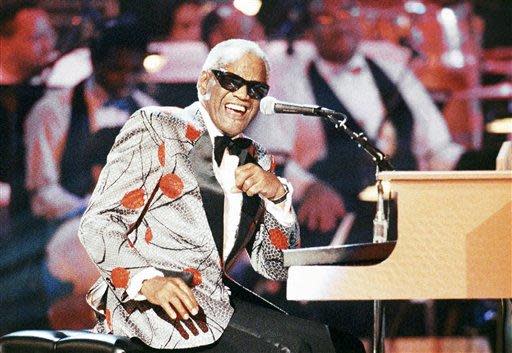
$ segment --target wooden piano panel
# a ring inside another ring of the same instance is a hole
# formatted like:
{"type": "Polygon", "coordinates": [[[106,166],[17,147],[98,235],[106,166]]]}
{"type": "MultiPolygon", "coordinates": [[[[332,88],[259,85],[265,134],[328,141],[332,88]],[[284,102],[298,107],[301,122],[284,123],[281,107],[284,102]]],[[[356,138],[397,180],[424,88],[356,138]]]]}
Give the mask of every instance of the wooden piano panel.
{"type": "Polygon", "coordinates": [[[512,175],[510,171],[494,172],[387,172],[379,174],[381,179],[391,181],[392,189],[397,192],[398,218],[398,240],[392,254],[380,264],[368,266],[291,266],[289,273],[287,298],[291,300],[342,300],[407,299],[504,298],[512,296],[512,175]]]}

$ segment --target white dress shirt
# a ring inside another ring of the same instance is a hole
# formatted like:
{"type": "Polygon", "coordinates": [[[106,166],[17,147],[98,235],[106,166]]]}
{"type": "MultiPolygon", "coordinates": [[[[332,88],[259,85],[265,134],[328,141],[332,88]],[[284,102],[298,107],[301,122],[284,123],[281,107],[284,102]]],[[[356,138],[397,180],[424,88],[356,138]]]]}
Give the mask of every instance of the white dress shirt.
{"type": "MultiPolygon", "coordinates": [[[[227,258],[234,245],[239,224],[243,199],[242,192],[236,189],[235,178],[235,171],[238,166],[239,160],[238,156],[229,154],[226,148],[220,167],[215,161],[212,148],[212,160],[213,170],[216,178],[223,190],[225,195],[224,202],[224,249],[223,247],[224,261],[227,258]]],[[[277,205],[263,197],[260,197],[264,200],[266,210],[272,214],[280,223],[286,226],[291,226],[295,221],[295,216],[292,211],[291,202],[293,191],[292,186],[284,179],[280,177],[280,181],[288,186],[289,192],[285,201],[277,205]]],[[[205,108],[201,104],[200,109],[213,146],[215,137],[224,135],[214,124],[205,108]]],[[[236,137],[242,137],[242,134],[236,137]]]]}

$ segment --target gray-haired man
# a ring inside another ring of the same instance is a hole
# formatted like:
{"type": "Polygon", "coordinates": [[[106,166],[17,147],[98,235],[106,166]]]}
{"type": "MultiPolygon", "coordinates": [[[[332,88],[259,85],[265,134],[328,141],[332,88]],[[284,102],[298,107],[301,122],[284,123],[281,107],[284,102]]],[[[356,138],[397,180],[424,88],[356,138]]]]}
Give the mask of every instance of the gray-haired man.
{"type": "Polygon", "coordinates": [[[214,47],[207,58],[198,81],[199,101],[184,109],[152,107],[138,110],[126,124],[117,139],[108,159],[81,225],[80,238],[102,275],[87,297],[99,316],[97,331],[140,338],[147,346],[159,349],[185,348],[203,352],[334,351],[327,328],[322,325],[287,316],[279,312],[240,300],[239,287],[227,287],[226,269],[232,264],[236,254],[245,249],[250,253],[253,267],[266,277],[276,280],[285,280],[287,272],[283,265],[282,249],[298,247],[299,241],[298,227],[291,203],[292,186],[273,174],[271,157],[257,144],[243,137],[242,132],[258,111],[260,101],[268,92],[267,80],[268,68],[264,53],[255,43],[242,40],[229,40],[214,47]]]}

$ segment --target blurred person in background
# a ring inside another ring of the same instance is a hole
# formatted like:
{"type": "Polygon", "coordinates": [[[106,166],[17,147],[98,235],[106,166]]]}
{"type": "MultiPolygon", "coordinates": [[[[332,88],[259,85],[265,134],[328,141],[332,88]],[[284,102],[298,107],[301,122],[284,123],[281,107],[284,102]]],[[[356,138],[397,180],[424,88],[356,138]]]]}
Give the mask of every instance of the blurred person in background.
{"type": "MultiPolygon", "coordinates": [[[[46,262],[46,247],[51,238],[51,244],[65,243],[65,234],[74,228],[65,221],[72,220],[83,213],[94,183],[89,166],[85,160],[86,142],[92,134],[102,128],[123,125],[132,113],[142,106],[155,105],[154,101],[136,88],[147,44],[145,36],[131,23],[120,19],[107,25],[90,46],[93,69],[92,76],[72,88],[51,89],[33,106],[25,121],[24,137],[26,153],[26,186],[30,193],[30,204],[34,215],[39,217],[40,228],[31,227],[28,231],[15,230],[16,240],[4,246],[0,266],[4,270],[1,274],[5,289],[0,294],[0,301],[3,318],[0,329],[5,330],[20,328],[49,328],[48,311],[55,302],[79,290],[81,282],[62,276],[62,270],[58,271],[46,262]]],[[[65,256],[61,256],[58,264],[65,260],[65,256]]],[[[59,253],[49,253],[50,256],[59,256],[59,253]]]]}
{"type": "Polygon", "coordinates": [[[48,14],[36,2],[24,1],[10,2],[0,5],[0,189],[5,190],[3,198],[0,202],[0,243],[2,247],[2,254],[0,258],[0,281],[2,288],[0,295],[0,334],[16,328],[25,328],[28,323],[34,328],[48,328],[45,300],[40,297],[43,273],[36,263],[43,252],[49,235],[45,230],[45,223],[32,214],[29,205],[29,196],[24,184],[26,171],[25,166],[25,149],[23,141],[24,125],[27,113],[38,99],[44,94],[46,88],[40,74],[55,57],[56,34],[52,26],[48,14]]]}
{"type": "Polygon", "coordinates": [[[56,41],[56,34],[51,24],[49,16],[43,8],[37,6],[36,1],[23,1],[4,5],[2,4],[0,18],[0,38],[2,46],[2,55],[0,58],[0,75],[2,84],[17,84],[31,81],[37,76],[46,65],[50,63],[55,54],[54,49],[56,41]]]}
{"type": "Polygon", "coordinates": [[[10,195],[9,210],[11,220],[5,220],[0,229],[1,238],[5,237],[11,228],[8,223],[18,217],[27,220],[25,216],[30,217],[27,192],[24,185],[25,167],[25,150],[23,144],[23,126],[26,115],[36,101],[44,94],[45,86],[41,81],[39,75],[46,65],[50,63],[55,54],[56,34],[51,24],[48,14],[34,2],[24,1],[7,4],[2,4],[0,10],[0,46],[1,50],[0,61],[0,182],[5,183],[10,186],[10,195]]]}
{"type": "MultiPolygon", "coordinates": [[[[287,69],[276,73],[277,78],[272,93],[280,100],[298,103],[315,104],[342,112],[348,116],[347,125],[355,132],[363,131],[374,144],[391,158],[391,162],[397,170],[449,170],[455,167],[464,150],[462,146],[453,143],[444,120],[428,93],[412,72],[397,61],[368,57],[361,51],[362,39],[356,3],[352,1],[327,0],[311,2],[309,9],[312,23],[311,38],[316,50],[310,59],[293,61],[298,65],[287,65],[287,69]]],[[[335,244],[372,242],[372,232],[375,204],[359,200],[358,195],[363,189],[375,183],[375,166],[368,155],[344,134],[336,131],[331,123],[312,117],[295,117],[278,119],[261,117],[265,122],[248,128],[248,134],[257,138],[277,129],[286,134],[294,134],[295,147],[287,152],[291,157],[283,163],[284,175],[295,187],[294,200],[298,207],[298,217],[301,227],[302,243],[304,247],[335,244]],[[340,232],[343,219],[347,221],[349,231],[340,232]]],[[[332,324],[340,324],[360,335],[369,335],[371,307],[332,304],[311,307],[307,316],[312,315],[332,324]]],[[[276,293],[276,289],[271,285],[267,291],[276,293]]],[[[390,239],[397,235],[390,230],[390,239]]],[[[395,225],[393,217],[390,228],[395,225]]]]}
{"type": "Polygon", "coordinates": [[[169,15],[170,19],[169,34],[167,40],[170,41],[200,41],[201,37],[201,22],[203,15],[203,5],[201,0],[177,0],[172,3],[171,13],[169,15]]]}
{"type": "Polygon", "coordinates": [[[34,107],[27,118],[25,140],[27,151],[27,188],[32,192],[31,205],[34,213],[48,220],[63,220],[83,212],[88,201],[88,197],[92,187],[92,177],[84,162],[84,143],[90,135],[101,128],[122,126],[131,114],[142,106],[156,105],[155,101],[138,89],[139,75],[143,69],[142,63],[146,53],[147,39],[143,32],[137,30],[136,25],[131,21],[120,18],[109,23],[93,41],[90,46],[93,75],[74,87],[48,92],[34,107]]]}
{"type": "MultiPolygon", "coordinates": [[[[84,299],[89,289],[98,278],[99,273],[77,237],[81,214],[67,220],[61,224],[52,236],[46,248],[46,255],[44,259],[51,275],[60,281],[73,284],[73,291],[55,299],[48,311],[49,321],[53,329],[82,329],[94,327],[94,316],[84,299]]],[[[113,145],[121,127],[107,127],[97,131],[85,141],[84,158],[85,163],[84,168],[90,171],[94,186],[97,183],[101,170],[105,166],[108,154],[113,145]]]]}
{"type": "MultiPolygon", "coordinates": [[[[2,317],[0,324],[0,334],[20,329],[50,328],[57,329],[88,329],[94,325],[94,316],[84,299],[90,287],[98,277],[98,271],[81,245],[77,236],[81,214],[63,222],[47,239],[42,250],[32,251],[30,247],[22,247],[14,241],[3,245],[3,256],[10,256],[15,253],[19,260],[18,267],[9,268],[8,272],[0,271],[0,279],[3,289],[0,295],[0,310],[2,317]]],[[[120,127],[100,129],[85,141],[84,168],[91,171],[94,186],[97,182],[101,169],[105,164],[108,153],[114,143],[115,138],[120,131],[120,127]]]]}
{"type": "MultiPolygon", "coordinates": [[[[392,163],[397,170],[450,170],[455,166],[464,149],[452,141],[443,118],[425,89],[410,70],[392,61],[370,59],[359,50],[362,40],[358,17],[358,9],[354,1],[312,1],[310,8],[312,27],[312,38],[318,54],[296,75],[285,82],[295,88],[284,90],[286,97],[278,97],[288,101],[314,103],[345,113],[348,117],[347,125],[356,132],[361,131],[390,157],[392,163]]],[[[345,212],[355,212],[364,224],[360,232],[348,238],[348,242],[371,242],[371,228],[374,211],[367,213],[358,198],[359,191],[375,182],[375,167],[365,152],[346,136],[336,132],[331,124],[315,118],[298,119],[294,158],[309,174],[300,184],[296,182],[300,199],[299,218],[305,230],[332,234],[345,212]],[[324,212],[327,208],[333,212],[324,212]]],[[[326,236],[327,245],[332,237],[326,236]]],[[[306,234],[304,241],[308,243],[306,234]]]]}
{"type": "Polygon", "coordinates": [[[266,37],[262,26],[255,17],[246,16],[241,12],[233,7],[228,5],[222,5],[214,8],[203,17],[201,24],[201,39],[210,49],[217,44],[224,40],[236,38],[246,39],[256,41],[263,41],[266,37]]]}

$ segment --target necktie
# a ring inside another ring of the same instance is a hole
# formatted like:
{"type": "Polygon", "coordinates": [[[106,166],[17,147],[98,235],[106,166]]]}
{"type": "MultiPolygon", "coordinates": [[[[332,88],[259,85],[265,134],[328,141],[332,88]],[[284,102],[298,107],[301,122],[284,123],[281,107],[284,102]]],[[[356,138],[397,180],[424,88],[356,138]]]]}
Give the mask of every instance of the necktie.
{"type": "Polygon", "coordinates": [[[240,138],[232,139],[226,136],[216,136],[214,142],[214,156],[218,166],[220,166],[225,149],[228,149],[228,152],[232,155],[240,155],[242,151],[248,148],[252,144],[252,140],[245,138],[240,138]]]}

